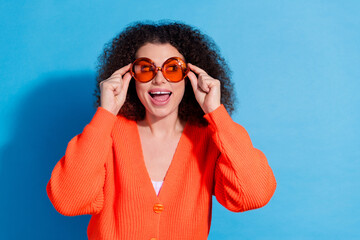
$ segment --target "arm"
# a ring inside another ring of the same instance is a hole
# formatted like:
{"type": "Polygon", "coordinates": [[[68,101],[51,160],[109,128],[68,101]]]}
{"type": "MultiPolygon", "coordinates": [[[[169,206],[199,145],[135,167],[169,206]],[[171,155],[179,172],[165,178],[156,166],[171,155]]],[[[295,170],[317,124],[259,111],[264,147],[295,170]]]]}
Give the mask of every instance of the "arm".
{"type": "Polygon", "coordinates": [[[84,129],[82,133],[74,137],[68,144],[65,155],[61,159],[56,165],[52,172],[50,180],[47,185],[47,193],[50,200],[57,211],[61,214],[71,216],[85,214],[91,214],[99,212],[102,208],[103,200],[103,189],[105,178],[105,165],[107,157],[111,154],[112,143],[111,132],[114,124],[117,118],[115,115],[99,106],[90,123],[84,129]]]}
{"type": "Polygon", "coordinates": [[[222,104],[220,107],[204,116],[206,118],[213,133],[213,138],[220,152],[220,154],[215,165],[214,188],[213,192],[220,204],[232,211],[236,212],[249,210],[261,207],[267,204],[274,192],[276,187],[276,182],[272,171],[267,162],[265,155],[259,150],[253,147],[249,136],[246,130],[240,125],[234,122],[229,115],[222,104]]]}

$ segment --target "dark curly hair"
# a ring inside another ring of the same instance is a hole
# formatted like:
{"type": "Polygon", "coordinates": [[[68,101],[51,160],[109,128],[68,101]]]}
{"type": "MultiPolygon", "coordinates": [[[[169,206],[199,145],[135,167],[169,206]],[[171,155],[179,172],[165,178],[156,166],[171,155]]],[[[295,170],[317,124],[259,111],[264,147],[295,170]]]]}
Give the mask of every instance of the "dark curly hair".
{"type": "MultiPolygon", "coordinates": [[[[234,109],[233,104],[234,100],[233,89],[233,85],[230,79],[230,71],[224,59],[220,56],[218,48],[212,39],[198,30],[188,25],[179,22],[161,21],[159,23],[149,22],[136,22],[130,25],[110,42],[106,44],[103,53],[99,56],[97,81],[95,93],[97,100],[95,104],[96,107],[100,105],[100,96],[99,83],[108,78],[117,70],[122,67],[135,60],[135,54],[140,47],[147,43],[169,43],[173,46],[184,56],[185,60],[205,70],[213,78],[220,80],[221,84],[221,102],[230,114],[234,109]]],[[[180,119],[185,121],[189,121],[195,124],[206,125],[207,123],[203,117],[204,113],[195,98],[191,84],[186,84],[184,96],[179,106],[178,114],[180,119]]],[[[131,81],[128,90],[127,96],[124,104],[118,114],[136,121],[144,119],[145,115],[145,109],[137,95],[134,81],[131,81]]]]}

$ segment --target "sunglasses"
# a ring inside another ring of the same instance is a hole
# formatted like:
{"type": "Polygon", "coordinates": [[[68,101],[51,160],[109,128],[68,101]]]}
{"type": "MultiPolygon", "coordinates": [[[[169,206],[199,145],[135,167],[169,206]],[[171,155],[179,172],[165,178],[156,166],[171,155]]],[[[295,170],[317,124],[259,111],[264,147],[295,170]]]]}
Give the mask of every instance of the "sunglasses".
{"type": "Polygon", "coordinates": [[[165,61],[161,67],[156,67],[155,63],[151,59],[147,58],[139,58],[135,60],[132,64],[130,68],[130,73],[134,79],[140,82],[147,82],[153,79],[156,75],[159,70],[161,71],[165,79],[170,82],[178,82],[184,79],[187,75],[190,69],[185,62],[181,58],[177,57],[171,57],[165,61]]]}

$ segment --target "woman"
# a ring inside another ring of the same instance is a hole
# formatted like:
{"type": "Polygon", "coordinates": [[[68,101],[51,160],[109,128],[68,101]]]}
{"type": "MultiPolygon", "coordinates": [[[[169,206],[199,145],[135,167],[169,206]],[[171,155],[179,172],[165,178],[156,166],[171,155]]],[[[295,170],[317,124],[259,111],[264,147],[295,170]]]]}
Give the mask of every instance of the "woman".
{"type": "Polygon", "coordinates": [[[275,179],[264,155],[261,151],[253,147],[246,130],[232,120],[229,114],[233,109],[231,85],[224,60],[218,54],[214,43],[204,35],[189,26],[178,23],[146,24],[138,23],[127,28],[107,46],[100,60],[97,96],[98,109],[90,122],[83,131],[69,142],[65,155],[56,165],[47,187],[48,195],[56,210],[65,215],[71,216],[85,214],[92,214],[88,229],[88,239],[207,239],[211,221],[212,194],[227,209],[238,212],[262,207],[271,199],[276,187],[275,179]]]}

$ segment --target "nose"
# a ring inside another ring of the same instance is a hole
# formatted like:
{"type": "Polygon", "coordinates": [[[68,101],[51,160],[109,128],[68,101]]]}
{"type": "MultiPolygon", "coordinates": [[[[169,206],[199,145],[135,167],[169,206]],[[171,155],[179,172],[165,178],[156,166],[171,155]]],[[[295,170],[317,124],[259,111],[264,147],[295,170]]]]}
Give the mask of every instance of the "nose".
{"type": "Polygon", "coordinates": [[[156,74],[154,78],[153,77],[153,82],[156,84],[160,84],[165,82],[167,81],[164,77],[162,71],[161,72],[162,68],[160,67],[156,67],[156,74]]]}

